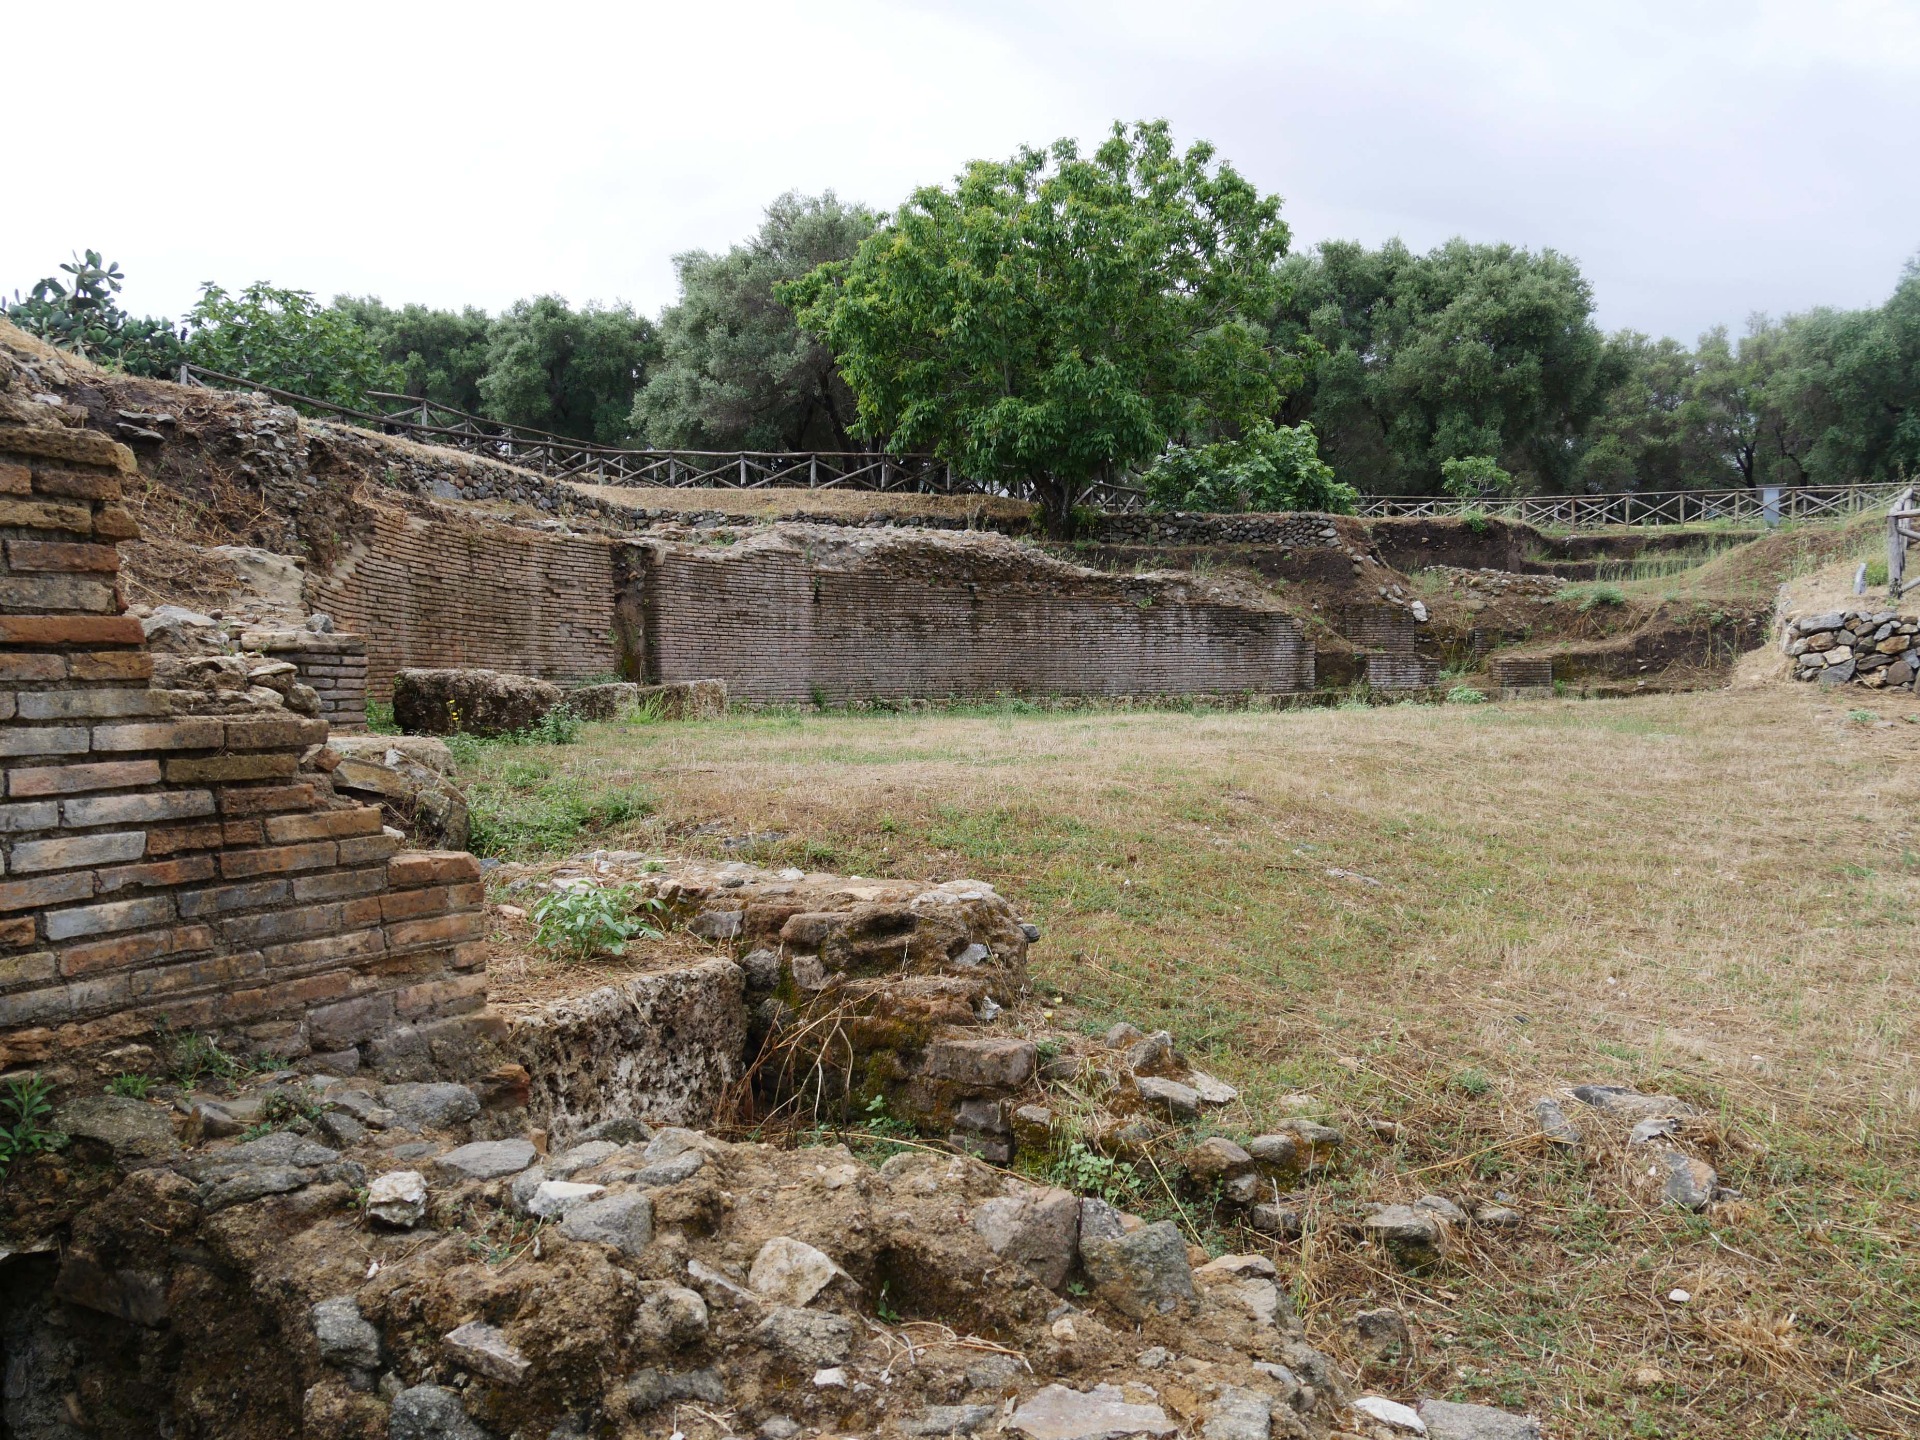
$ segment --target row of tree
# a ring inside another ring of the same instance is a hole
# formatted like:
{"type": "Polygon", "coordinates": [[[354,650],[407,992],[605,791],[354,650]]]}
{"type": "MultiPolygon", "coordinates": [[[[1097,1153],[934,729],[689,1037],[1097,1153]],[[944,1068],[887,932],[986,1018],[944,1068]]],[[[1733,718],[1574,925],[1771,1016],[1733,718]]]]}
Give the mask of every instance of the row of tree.
{"type": "Polygon", "coordinates": [[[306,293],[257,284],[235,295],[210,284],[183,323],[132,319],[118,310],[119,272],[91,253],[6,307],[14,322],[134,371],[166,374],[180,359],[350,406],[383,389],[602,444],[686,448],[934,450],[963,472],[1039,495],[1060,528],[1097,483],[1142,478],[1159,504],[1342,507],[1357,493],[1644,490],[1880,480],[1920,471],[1920,267],[1911,265],[1883,306],[1751,320],[1743,337],[1712,330],[1695,345],[1597,329],[1590,285],[1568,256],[1456,240],[1427,253],[1334,241],[1295,255],[1275,196],[1263,196],[1203,144],[1179,152],[1160,123],[1121,127],[1086,155],[1070,141],[969,167],[951,187],[924,187],[888,216],[827,196],[781,196],[754,238],[725,252],[677,256],[680,298],[654,322],[623,305],[574,308],[554,295],[523,300],[494,315],[342,296],[325,306],[306,293]]]}

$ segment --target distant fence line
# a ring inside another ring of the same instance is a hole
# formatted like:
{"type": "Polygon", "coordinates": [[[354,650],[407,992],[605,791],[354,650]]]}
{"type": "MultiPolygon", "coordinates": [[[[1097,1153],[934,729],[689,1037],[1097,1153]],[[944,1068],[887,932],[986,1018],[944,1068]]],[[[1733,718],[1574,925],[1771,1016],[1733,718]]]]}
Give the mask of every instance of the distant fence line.
{"type": "MultiPolygon", "coordinates": [[[[365,428],[485,456],[557,479],[627,487],[799,488],[1029,498],[1012,488],[968,479],[934,456],[834,451],[783,452],[634,449],[599,445],[528,427],[479,417],[423,398],[382,391],[367,391],[369,400],[399,403],[391,411],[354,409],[183,362],[178,377],[181,384],[260,391],[279,400],[365,428]]],[[[1426,496],[1363,496],[1357,512],[1364,517],[1455,517],[1475,513],[1545,526],[1575,528],[1677,524],[1722,520],[1762,523],[1851,515],[1881,505],[1901,487],[1883,484],[1511,497],[1472,500],[1426,496]]],[[[1114,511],[1144,508],[1145,489],[1122,482],[1096,485],[1085,501],[1114,511]]]]}

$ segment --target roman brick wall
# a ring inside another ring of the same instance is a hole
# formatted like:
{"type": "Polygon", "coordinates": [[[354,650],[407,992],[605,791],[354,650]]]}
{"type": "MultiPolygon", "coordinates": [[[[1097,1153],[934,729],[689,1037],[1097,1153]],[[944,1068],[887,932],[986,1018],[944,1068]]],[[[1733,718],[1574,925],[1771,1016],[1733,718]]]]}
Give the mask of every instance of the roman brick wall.
{"type": "Polygon", "coordinates": [[[304,629],[244,630],[240,638],[241,647],[296,666],[299,680],[315,690],[321,702],[321,716],[334,731],[359,731],[367,729],[367,646],[364,636],[334,632],[320,633],[304,629]]]}
{"type": "Polygon", "coordinates": [[[367,505],[372,528],[330,572],[308,579],[308,599],[313,608],[330,614],[340,629],[366,637],[365,692],[378,700],[390,699],[394,672],[409,667],[489,668],[565,682],[608,676],[619,669],[613,633],[614,601],[613,542],[601,536],[559,534],[477,520],[431,519],[396,507],[367,505]]]}
{"type": "Polygon", "coordinates": [[[913,531],[864,532],[790,525],[728,547],[652,542],[627,547],[628,585],[622,609],[636,668],[664,683],[712,676],[725,680],[733,697],[759,701],[989,695],[1134,695],[1213,692],[1285,692],[1312,688],[1313,654],[1299,622],[1250,590],[1159,578],[1109,575],[1071,565],[999,536],[948,537],[913,531]]]}
{"type": "Polygon", "coordinates": [[[133,456],[98,432],[67,428],[16,395],[0,394],[0,950],[0,1066],[71,1060],[162,1027],[227,1034],[252,1049],[289,1058],[369,1044],[402,1027],[462,1026],[486,1000],[478,864],[467,854],[405,852],[376,809],[334,797],[325,724],[264,703],[154,687],[145,636],[119,595],[117,542],[137,533],[119,494],[133,456]]]}

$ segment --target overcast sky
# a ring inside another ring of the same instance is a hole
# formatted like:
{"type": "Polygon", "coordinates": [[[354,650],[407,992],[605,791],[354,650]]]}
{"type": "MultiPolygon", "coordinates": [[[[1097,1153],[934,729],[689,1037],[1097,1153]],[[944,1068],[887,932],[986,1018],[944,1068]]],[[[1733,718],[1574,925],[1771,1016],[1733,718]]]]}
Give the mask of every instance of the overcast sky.
{"type": "Polygon", "coordinates": [[[672,254],[741,240],[779,191],[827,189],[882,207],[978,158],[1067,135],[1095,140],[1115,118],[1169,118],[1181,139],[1206,138],[1261,188],[1281,194],[1298,249],[1328,238],[1505,241],[1574,255],[1595,287],[1601,324],[1683,336],[1760,311],[1877,304],[1920,245],[1920,0],[1775,3],[1404,0],[898,3],[528,3],[70,6],[15,0],[4,28],[10,129],[0,239],[0,292],[25,287],[81,246],[101,248],[127,270],[129,309],[177,315],[208,278],[494,309],[533,292],[631,303],[651,314],[674,297],[672,254]]]}

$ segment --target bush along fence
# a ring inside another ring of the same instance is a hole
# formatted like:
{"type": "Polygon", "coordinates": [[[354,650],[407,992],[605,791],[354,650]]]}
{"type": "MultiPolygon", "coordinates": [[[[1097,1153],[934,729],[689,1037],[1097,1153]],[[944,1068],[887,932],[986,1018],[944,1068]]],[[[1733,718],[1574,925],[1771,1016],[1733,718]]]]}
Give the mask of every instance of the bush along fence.
{"type": "Polygon", "coordinates": [[[1920,618],[1889,611],[1845,610],[1798,616],[1787,623],[1782,646],[1795,663],[1795,679],[1833,685],[1851,683],[1886,689],[1913,689],[1920,670],[1920,618]]]}

